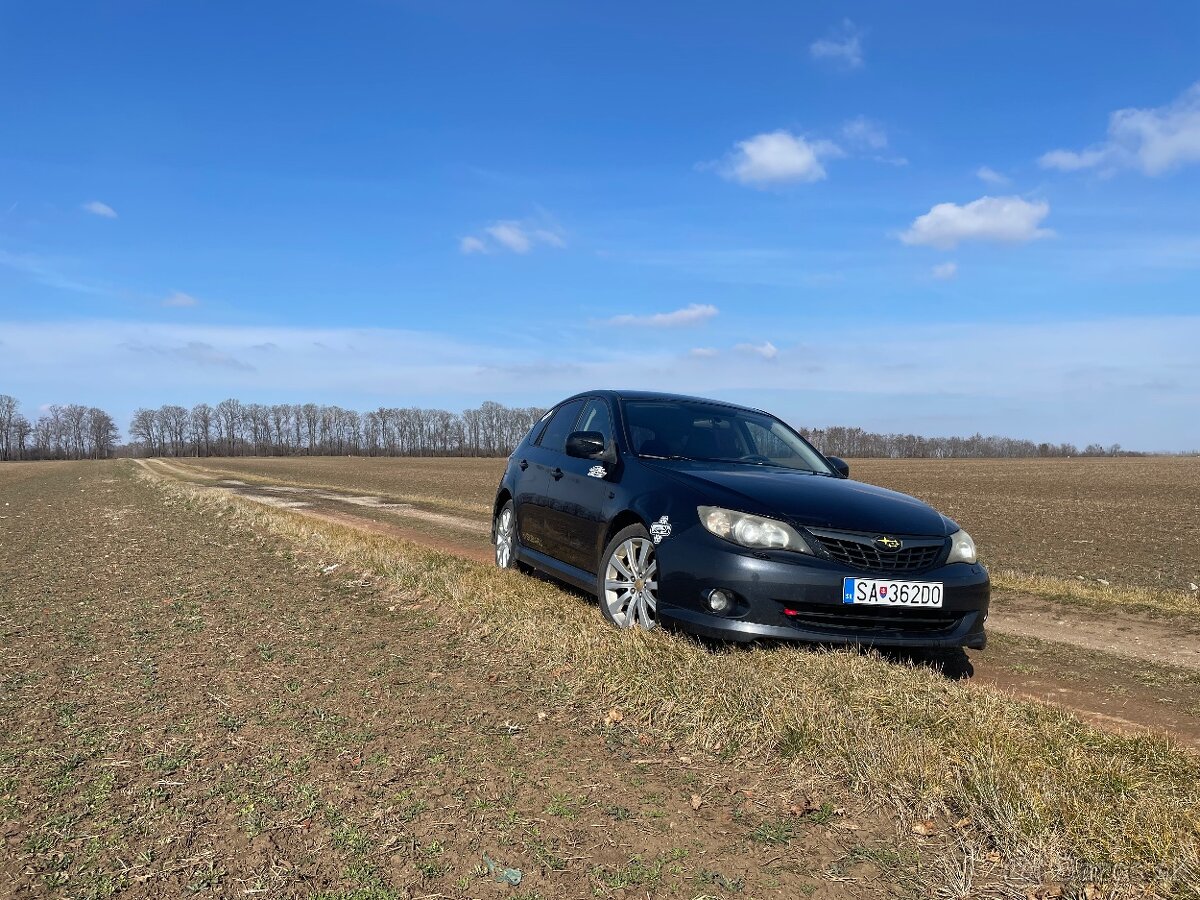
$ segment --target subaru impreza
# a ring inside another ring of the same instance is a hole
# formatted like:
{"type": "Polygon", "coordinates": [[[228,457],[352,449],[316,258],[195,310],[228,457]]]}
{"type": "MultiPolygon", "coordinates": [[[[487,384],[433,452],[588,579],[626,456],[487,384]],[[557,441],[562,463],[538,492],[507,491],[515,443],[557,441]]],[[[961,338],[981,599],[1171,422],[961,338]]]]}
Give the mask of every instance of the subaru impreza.
{"type": "Polygon", "coordinates": [[[495,496],[492,530],[497,566],[536,570],[596,595],[604,619],[619,628],[673,627],[708,637],[738,641],[777,640],[915,647],[983,647],[991,584],[972,538],[952,520],[917,498],[850,479],[846,462],[825,456],[779,418],[762,411],[713,400],[650,392],[598,390],[572,396],[548,411],[511,455],[495,496]]]}

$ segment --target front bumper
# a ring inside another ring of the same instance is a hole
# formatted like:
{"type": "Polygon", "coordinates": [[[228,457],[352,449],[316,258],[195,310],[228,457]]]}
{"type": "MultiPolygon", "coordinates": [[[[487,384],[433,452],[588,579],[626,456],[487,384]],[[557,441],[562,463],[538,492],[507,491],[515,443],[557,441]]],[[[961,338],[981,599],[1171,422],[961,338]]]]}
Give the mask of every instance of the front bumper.
{"type": "Polygon", "coordinates": [[[880,577],[827,560],[782,551],[760,552],[743,549],[695,528],[671,537],[656,549],[660,568],[658,617],[663,624],[707,637],[744,642],[759,640],[791,640],[832,644],[941,648],[960,647],[983,649],[991,583],[983,565],[956,563],[914,575],[897,576],[903,580],[941,582],[944,586],[943,607],[936,609],[869,606],[842,603],[845,577],[880,577]],[[706,599],[713,588],[731,592],[738,600],[730,614],[712,613],[706,599]]]}

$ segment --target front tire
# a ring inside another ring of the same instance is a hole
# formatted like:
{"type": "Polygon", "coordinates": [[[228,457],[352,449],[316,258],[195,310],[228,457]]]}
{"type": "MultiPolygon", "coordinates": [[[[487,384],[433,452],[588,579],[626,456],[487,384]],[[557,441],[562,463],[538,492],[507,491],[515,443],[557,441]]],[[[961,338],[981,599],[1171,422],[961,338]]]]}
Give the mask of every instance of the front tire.
{"type": "Polygon", "coordinates": [[[609,541],[602,558],[596,591],[602,615],[611,624],[620,629],[638,628],[652,630],[658,626],[657,606],[658,570],[654,543],[649,532],[644,526],[637,524],[621,530],[609,541]]]}

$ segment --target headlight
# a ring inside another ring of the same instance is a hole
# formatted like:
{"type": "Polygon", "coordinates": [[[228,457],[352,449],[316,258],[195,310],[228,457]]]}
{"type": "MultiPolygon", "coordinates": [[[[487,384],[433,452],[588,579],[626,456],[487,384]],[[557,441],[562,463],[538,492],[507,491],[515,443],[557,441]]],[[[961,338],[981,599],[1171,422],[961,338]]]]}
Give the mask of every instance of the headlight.
{"type": "Polygon", "coordinates": [[[975,543],[969,534],[963,530],[959,530],[951,536],[951,548],[947,563],[962,562],[975,564],[978,558],[975,543]]]}
{"type": "Polygon", "coordinates": [[[708,531],[721,538],[746,547],[757,549],[779,549],[811,554],[811,550],[801,536],[787,524],[771,519],[716,507],[697,507],[700,521],[708,531]]]}

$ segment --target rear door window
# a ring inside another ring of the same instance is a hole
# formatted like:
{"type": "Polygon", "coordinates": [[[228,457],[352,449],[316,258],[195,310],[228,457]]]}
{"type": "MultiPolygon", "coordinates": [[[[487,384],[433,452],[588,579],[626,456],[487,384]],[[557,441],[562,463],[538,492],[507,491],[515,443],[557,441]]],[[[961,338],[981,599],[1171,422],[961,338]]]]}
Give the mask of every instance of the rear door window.
{"type": "Polygon", "coordinates": [[[574,426],[585,404],[584,400],[580,399],[565,404],[557,409],[541,436],[537,445],[545,449],[557,452],[564,452],[566,439],[571,432],[576,430],[574,426]]]}
{"type": "Polygon", "coordinates": [[[523,443],[531,443],[536,445],[541,433],[546,426],[554,410],[548,410],[538,419],[530,429],[523,443]]]}

